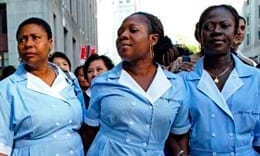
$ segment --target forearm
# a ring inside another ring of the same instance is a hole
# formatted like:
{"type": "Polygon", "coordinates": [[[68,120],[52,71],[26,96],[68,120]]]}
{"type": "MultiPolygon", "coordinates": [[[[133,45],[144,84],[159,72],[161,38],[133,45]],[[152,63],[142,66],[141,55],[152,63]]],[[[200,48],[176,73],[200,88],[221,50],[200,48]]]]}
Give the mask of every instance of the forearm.
{"type": "Polygon", "coordinates": [[[99,129],[98,127],[91,127],[86,125],[85,130],[85,135],[86,133],[85,137],[85,141],[87,149],[89,149],[89,148],[95,137],[99,129]]]}
{"type": "Polygon", "coordinates": [[[187,155],[188,151],[188,134],[180,135],[174,135],[170,134],[166,142],[166,147],[172,155],[181,156],[187,155]]]}
{"type": "Polygon", "coordinates": [[[7,155],[0,153],[0,156],[7,156],[7,155]]]}

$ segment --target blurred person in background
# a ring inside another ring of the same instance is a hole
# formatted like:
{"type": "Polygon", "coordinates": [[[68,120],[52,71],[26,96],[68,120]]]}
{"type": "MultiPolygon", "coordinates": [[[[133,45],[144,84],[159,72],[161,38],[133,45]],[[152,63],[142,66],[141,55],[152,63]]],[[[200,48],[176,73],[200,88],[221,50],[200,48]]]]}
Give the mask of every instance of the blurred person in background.
{"type": "Polygon", "coordinates": [[[90,85],[86,79],[85,80],[83,68],[85,66],[81,65],[75,68],[77,69],[74,70],[74,74],[77,78],[80,86],[84,93],[87,89],[88,89],[90,85]]]}
{"type": "Polygon", "coordinates": [[[255,66],[254,67],[257,65],[253,60],[248,57],[245,56],[238,48],[242,43],[244,39],[246,31],[246,21],[244,17],[240,16],[239,17],[239,26],[233,42],[232,47],[232,52],[238,56],[243,62],[251,66],[255,66]]]}
{"type": "Polygon", "coordinates": [[[1,79],[0,80],[2,80],[7,77],[14,73],[16,70],[16,68],[14,66],[10,65],[5,67],[4,66],[2,73],[1,79]]]}
{"type": "MultiPolygon", "coordinates": [[[[84,79],[87,80],[88,84],[91,85],[93,79],[97,76],[112,69],[114,66],[114,65],[111,59],[108,57],[104,55],[93,54],[88,57],[83,66],[83,71],[84,79]]],[[[89,145],[88,144],[87,128],[85,124],[83,124],[79,132],[80,132],[82,138],[85,151],[86,153],[89,145]]],[[[84,91],[85,107],[87,108],[89,107],[89,103],[91,96],[91,89],[89,86],[88,89],[84,91]]]]}
{"type": "Polygon", "coordinates": [[[72,71],[71,70],[71,63],[69,59],[66,55],[66,54],[62,52],[57,51],[53,53],[49,56],[49,61],[52,62],[60,67],[63,71],[68,72],[72,71]]]}

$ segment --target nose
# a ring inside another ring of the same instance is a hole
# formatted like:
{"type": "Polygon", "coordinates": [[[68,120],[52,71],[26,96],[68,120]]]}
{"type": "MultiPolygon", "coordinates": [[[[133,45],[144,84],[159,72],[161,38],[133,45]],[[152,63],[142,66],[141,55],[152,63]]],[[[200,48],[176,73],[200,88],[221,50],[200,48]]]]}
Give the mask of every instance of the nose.
{"type": "Polygon", "coordinates": [[[29,37],[26,41],[25,39],[25,44],[24,42],[25,47],[31,47],[33,43],[33,42],[32,38],[29,37]]]}
{"type": "Polygon", "coordinates": [[[127,39],[128,35],[128,32],[126,31],[121,32],[118,36],[118,41],[120,41],[124,39],[127,39]]]}
{"type": "Polygon", "coordinates": [[[100,73],[96,70],[94,70],[93,73],[93,77],[95,77],[100,73]]]}
{"type": "Polygon", "coordinates": [[[220,25],[217,24],[215,27],[214,31],[217,32],[221,32],[221,30],[222,30],[220,25]]]}

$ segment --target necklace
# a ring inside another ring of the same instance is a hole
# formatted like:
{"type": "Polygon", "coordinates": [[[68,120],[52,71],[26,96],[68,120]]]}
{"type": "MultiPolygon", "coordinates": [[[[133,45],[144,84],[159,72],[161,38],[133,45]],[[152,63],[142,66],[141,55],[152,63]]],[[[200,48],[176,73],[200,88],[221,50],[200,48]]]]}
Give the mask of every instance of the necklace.
{"type": "Polygon", "coordinates": [[[233,62],[231,62],[229,66],[222,72],[217,75],[215,75],[212,73],[208,71],[207,72],[212,76],[215,83],[219,83],[219,78],[225,74],[232,68],[233,62]]]}

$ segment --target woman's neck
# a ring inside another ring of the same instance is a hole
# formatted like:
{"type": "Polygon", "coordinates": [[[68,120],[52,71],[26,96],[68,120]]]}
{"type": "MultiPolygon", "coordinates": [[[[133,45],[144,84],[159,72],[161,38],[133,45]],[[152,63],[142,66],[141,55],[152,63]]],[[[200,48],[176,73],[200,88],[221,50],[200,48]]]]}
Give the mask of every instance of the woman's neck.
{"type": "Polygon", "coordinates": [[[233,61],[232,58],[231,54],[226,54],[228,55],[218,56],[220,57],[214,56],[205,56],[204,61],[204,68],[211,70],[220,69],[224,67],[225,68],[227,66],[233,61]]]}
{"type": "Polygon", "coordinates": [[[25,65],[25,67],[26,71],[27,71],[32,74],[36,76],[42,80],[43,81],[50,86],[52,85],[56,77],[56,73],[52,67],[48,65],[48,63],[44,65],[43,65],[38,68],[32,67],[28,65],[25,65]]]}
{"type": "Polygon", "coordinates": [[[132,74],[137,75],[146,75],[150,73],[155,71],[156,69],[156,65],[153,61],[141,60],[142,61],[128,62],[123,62],[123,67],[124,69],[132,74]]]}

